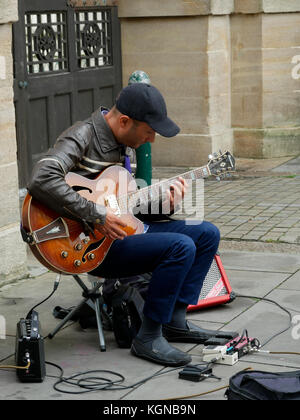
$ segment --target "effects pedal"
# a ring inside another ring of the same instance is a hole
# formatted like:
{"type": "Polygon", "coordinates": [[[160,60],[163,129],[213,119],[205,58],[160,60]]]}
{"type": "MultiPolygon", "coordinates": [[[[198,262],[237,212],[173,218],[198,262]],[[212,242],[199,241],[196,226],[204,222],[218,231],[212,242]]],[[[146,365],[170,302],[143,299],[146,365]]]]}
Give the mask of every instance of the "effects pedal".
{"type": "Polygon", "coordinates": [[[255,338],[247,337],[243,337],[237,337],[229,342],[228,344],[227,342],[227,354],[232,354],[232,352],[237,352],[238,357],[239,359],[246,354],[247,354],[257,347],[257,341],[255,338]]]}
{"type": "Polygon", "coordinates": [[[43,382],[46,372],[45,366],[44,345],[44,340],[40,333],[40,325],[37,311],[32,311],[30,318],[27,319],[21,318],[17,325],[16,334],[16,364],[19,366],[26,366],[29,360],[30,364],[29,369],[17,369],[17,376],[21,382],[43,382]]]}
{"type": "Polygon", "coordinates": [[[237,352],[232,352],[231,354],[227,354],[228,349],[227,345],[209,345],[203,348],[203,361],[208,362],[212,362],[220,364],[231,365],[231,366],[238,362],[238,356],[237,352]]]}
{"type": "Polygon", "coordinates": [[[203,352],[203,361],[208,362],[212,362],[220,364],[231,365],[231,366],[237,363],[239,359],[253,350],[257,349],[257,339],[242,336],[238,336],[231,340],[226,343],[222,340],[218,340],[212,339],[210,342],[209,340],[205,343],[211,342],[212,343],[204,347],[203,352]]]}

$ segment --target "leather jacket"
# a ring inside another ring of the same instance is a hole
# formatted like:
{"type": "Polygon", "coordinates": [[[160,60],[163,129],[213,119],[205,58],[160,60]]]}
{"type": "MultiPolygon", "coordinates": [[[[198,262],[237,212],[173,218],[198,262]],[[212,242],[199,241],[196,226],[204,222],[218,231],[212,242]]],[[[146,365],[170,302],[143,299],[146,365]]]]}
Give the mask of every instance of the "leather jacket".
{"type": "MultiPolygon", "coordinates": [[[[136,166],[135,150],[118,144],[102,113],[108,110],[100,106],[86,121],[76,123],[59,136],[54,146],[38,161],[34,167],[27,187],[30,194],[35,198],[62,216],[86,222],[105,224],[106,208],[84,198],[65,182],[65,176],[70,170],[84,176],[93,178],[109,165],[124,165],[125,153],[129,156],[132,168],[136,166]]],[[[149,215],[148,220],[156,220],[167,219],[163,215],[149,215]]]]}

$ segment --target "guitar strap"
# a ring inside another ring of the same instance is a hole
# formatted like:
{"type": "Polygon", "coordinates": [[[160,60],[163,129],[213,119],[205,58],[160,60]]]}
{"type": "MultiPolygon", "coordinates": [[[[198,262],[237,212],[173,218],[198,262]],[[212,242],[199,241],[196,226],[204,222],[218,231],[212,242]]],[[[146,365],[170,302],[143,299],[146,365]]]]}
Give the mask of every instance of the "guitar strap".
{"type": "Polygon", "coordinates": [[[125,170],[126,168],[131,175],[132,171],[130,162],[130,158],[125,152],[124,154],[125,158],[124,164],[125,170]]]}

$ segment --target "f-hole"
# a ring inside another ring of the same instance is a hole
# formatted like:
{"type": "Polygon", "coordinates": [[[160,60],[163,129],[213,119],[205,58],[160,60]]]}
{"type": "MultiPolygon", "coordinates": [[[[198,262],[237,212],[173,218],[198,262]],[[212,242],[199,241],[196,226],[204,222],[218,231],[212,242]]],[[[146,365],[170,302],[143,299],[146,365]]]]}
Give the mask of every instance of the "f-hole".
{"type": "Polygon", "coordinates": [[[72,187],[76,192],[86,190],[90,193],[92,193],[92,190],[90,188],[82,186],[76,185],[72,186],[72,187]]]}
{"type": "Polygon", "coordinates": [[[107,237],[103,237],[102,239],[94,243],[90,244],[84,253],[82,257],[82,261],[85,262],[86,262],[86,260],[85,256],[90,252],[99,248],[106,238],[107,237]]]}

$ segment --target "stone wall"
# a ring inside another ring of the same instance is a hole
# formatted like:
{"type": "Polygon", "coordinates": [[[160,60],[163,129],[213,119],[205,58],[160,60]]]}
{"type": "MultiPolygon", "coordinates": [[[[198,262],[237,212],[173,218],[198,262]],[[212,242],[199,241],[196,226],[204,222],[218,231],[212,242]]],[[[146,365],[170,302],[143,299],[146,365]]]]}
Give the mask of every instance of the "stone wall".
{"type": "Polygon", "coordinates": [[[0,268],[0,286],[10,281],[23,276],[27,273],[26,262],[26,248],[22,241],[19,231],[20,220],[19,205],[18,175],[16,149],[15,114],[13,99],[13,70],[12,47],[12,22],[18,20],[17,9],[17,0],[9,1],[0,0],[0,186],[0,253],[1,257],[0,268]]]}
{"type": "Polygon", "coordinates": [[[122,37],[123,76],[125,85],[132,70],[141,69],[148,73],[152,81],[164,94],[170,115],[181,127],[181,133],[173,140],[158,137],[152,149],[154,165],[180,165],[195,166],[206,162],[208,153],[228,148],[240,157],[273,157],[298,155],[300,151],[300,21],[300,0],[257,0],[118,0],[121,21],[122,37]]]}
{"type": "Polygon", "coordinates": [[[232,124],[234,135],[234,147],[236,155],[244,157],[269,157],[292,156],[300,153],[300,81],[295,67],[300,60],[300,13],[263,13],[257,14],[232,15],[231,21],[232,77],[232,124]]]}

